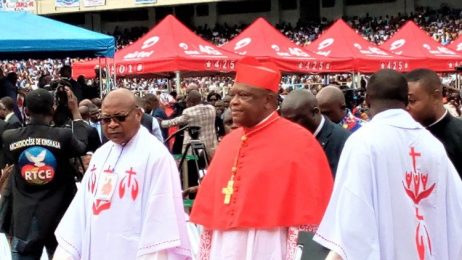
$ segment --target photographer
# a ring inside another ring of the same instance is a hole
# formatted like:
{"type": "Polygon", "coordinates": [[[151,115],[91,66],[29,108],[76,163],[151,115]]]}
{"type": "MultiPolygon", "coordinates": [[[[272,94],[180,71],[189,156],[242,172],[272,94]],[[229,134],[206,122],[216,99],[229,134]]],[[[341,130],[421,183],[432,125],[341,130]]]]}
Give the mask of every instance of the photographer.
{"type": "Polygon", "coordinates": [[[60,70],[60,73],[61,81],[65,81],[69,83],[70,87],[77,99],[79,103],[82,99],[83,101],[83,91],[82,87],[78,82],[73,79],[72,78],[72,67],[68,65],[64,65],[60,70]]]}
{"type": "Polygon", "coordinates": [[[45,246],[51,259],[57,244],[53,232],[74,196],[76,189],[74,178],[72,174],[73,168],[69,159],[85,153],[87,142],[87,130],[78,110],[77,99],[69,88],[63,88],[66,95],[67,105],[73,120],[73,130],[65,128],[51,126],[54,110],[54,99],[51,93],[43,89],[34,90],[27,95],[25,100],[26,108],[26,113],[30,118],[30,123],[22,128],[5,131],[2,139],[6,162],[15,166],[8,182],[7,190],[2,194],[0,209],[6,209],[10,208],[10,212],[0,212],[0,222],[1,232],[9,233],[13,239],[11,243],[13,259],[39,259],[45,246]],[[4,206],[10,202],[11,207],[4,206]],[[12,223],[8,223],[8,219],[12,219],[12,223]]]}
{"type": "MultiPolygon", "coordinates": [[[[58,127],[62,127],[69,128],[73,129],[73,120],[74,118],[72,112],[69,107],[68,102],[67,94],[65,88],[71,89],[71,86],[68,81],[63,80],[59,80],[51,83],[51,88],[54,92],[55,99],[56,105],[55,112],[53,116],[53,120],[54,126],[58,127]]],[[[88,124],[84,124],[87,131],[88,140],[87,151],[85,152],[93,152],[101,146],[101,141],[99,137],[98,130],[88,124]]]]}

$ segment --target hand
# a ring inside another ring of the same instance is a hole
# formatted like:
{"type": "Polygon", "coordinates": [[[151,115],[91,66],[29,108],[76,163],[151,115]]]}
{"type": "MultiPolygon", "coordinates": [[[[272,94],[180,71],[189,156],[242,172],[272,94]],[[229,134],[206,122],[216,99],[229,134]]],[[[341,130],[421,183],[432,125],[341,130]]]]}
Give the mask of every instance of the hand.
{"type": "Polygon", "coordinates": [[[88,153],[82,157],[82,162],[86,170],[87,168],[88,170],[88,167],[92,157],[92,154],[88,154],[88,153]]]}
{"type": "Polygon", "coordinates": [[[1,168],[0,185],[0,192],[2,192],[5,183],[8,178],[8,177],[12,172],[13,168],[13,164],[11,165],[6,164],[6,165],[2,170],[1,168]]]}
{"type": "Polygon", "coordinates": [[[70,87],[67,87],[66,85],[65,89],[66,95],[67,93],[68,102],[68,106],[71,111],[74,109],[78,110],[78,104],[77,99],[74,94],[70,87]]]}
{"type": "Polygon", "coordinates": [[[200,186],[193,186],[195,187],[191,187],[183,191],[183,198],[185,198],[189,196],[189,194],[196,194],[198,190],[198,187],[200,186]]]}
{"type": "Polygon", "coordinates": [[[78,105],[78,101],[72,90],[68,87],[66,85],[65,90],[67,95],[68,101],[68,105],[69,109],[71,112],[74,120],[77,119],[82,119],[81,115],[79,111],[78,105]]]}
{"type": "Polygon", "coordinates": [[[5,174],[6,175],[10,174],[13,168],[13,163],[12,165],[6,164],[4,168],[2,169],[1,170],[1,175],[0,175],[2,178],[5,174]]]}

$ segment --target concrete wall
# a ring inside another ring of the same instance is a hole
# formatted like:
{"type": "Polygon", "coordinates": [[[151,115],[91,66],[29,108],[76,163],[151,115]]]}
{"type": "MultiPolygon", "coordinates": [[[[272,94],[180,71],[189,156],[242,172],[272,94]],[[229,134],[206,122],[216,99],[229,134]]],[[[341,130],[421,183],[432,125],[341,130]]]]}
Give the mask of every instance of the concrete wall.
{"type": "Polygon", "coordinates": [[[456,8],[461,9],[462,7],[462,1],[460,0],[443,0],[445,1],[439,0],[415,0],[415,5],[418,6],[428,6],[434,8],[438,8],[440,7],[442,3],[444,3],[453,8],[456,8]]]}
{"type": "Polygon", "coordinates": [[[420,6],[431,7],[437,10],[444,3],[448,5],[453,8],[462,8],[462,0],[397,0],[391,3],[374,4],[368,5],[356,5],[344,6],[342,0],[336,0],[336,5],[331,8],[321,8],[321,17],[325,17],[329,19],[335,19],[339,18],[344,15],[349,16],[363,16],[367,13],[372,16],[396,15],[399,13],[409,13],[414,11],[416,6],[420,6]]]}
{"type": "Polygon", "coordinates": [[[395,15],[401,13],[411,12],[414,8],[414,0],[397,0],[391,3],[385,3],[369,5],[353,5],[347,6],[343,5],[343,1],[337,0],[335,6],[331,8],[321,8],[321,17],[325,17],[331,20],[339,18],[343,16],[364,16],[368,12],[370,16],[374,16],[395,15]]]}
{"type": "Polygon", "coordinates": [[[224,24],[225,23],[232,25],[237,24],[249,24],[259,17],[263,17],[271,23],[276,24],[282,21],[292,23],[292,25],[295,25],[299,19],[300,15],[299,4],[297,9],[291,10],[279,10],[279,2],[284,0],[271,0],[271,11],[267,12],[255,13],[248,13],[238,14],[222,15],[218,16],[216,9],[216,3],[209,4],[209,16],[201,17],[194,17],[195,26],[209,24],[207,25],[212,26],[216,23],[224,24]]]}
{"type": "Polygon", "coordinates": [[[224,1],[228,0],[157,0],[157,3],[151,4],[135,4],[135,0],[106,0],[106,4],[104,6],[90,7],[85,7],[82,0],[80,2],[80,7],[55,7],[55,0],[36,0],[36,10],[38,14],[54,14],[58,13],[81,12],[89,12],[119,9],[140,8],[160,6],[166,6],[186,4],[205,3],[224,1]]]}
{"type": "MultiPolygon", "coordinates": [[[[188,2],[199,3],[208,2],[209,10],[208,16],[194,16],[193,22],[196,26],[208,24],[211,28],[217,23],[221,24],[226,23],[231,25],[238,24],[249,24],[259,17],[263,17],[273,24],[283,21],[295,25],[300,17],[300,1],[296,10],[279,10],[279,1],[285,0],[271,0],[271,11],[260,13],[248,13],[224,15],[218,15],[216,2],[221,0],[158,0],[158,3],[154,5],[143,5],[143,7],[148,9],[148,20],[144,21],[122,22],[109,22],[101,21],[101,17],[98,12],[89,13],[85,13],[85,22],[84,27],[97,31],[108,32],[112,32],[117,25],[120,28],[130,28],[136,26],[152,27],[155,21],[155,10],[156,6],[166,5],[173,2],[176,3],[188,2]]],[[[454,8],[462,8],[462,0],[397,0],[393,3],[389,3],[368,5],[344,6],[342,0],[336,0],[336,5],[331,8],[320,8],[320,16],[330,19],[336,19],[344,15],[349,16],[363,16],[367,13],[372,16],[395,15],[399,13],[412,12],[416,6],[430,6],[434,8],[439,8],[443,2],[454,8]]],[[[55,0],[39,0],[38,10],[46,10],[51,12],[49,5],[54,6],[55,0]]],[[[127,3],[124,6],[134,6],[134,0],[106,0],[108,4],[114,2],[114,8],[119,7],[121,2],[127,3]]],[[[64,11],[87,11],[89,10],[78,8],[60,8],[57,12],[64,11]]],[[[310,0],[298,0],[301,1],[312,1],[310,0]]],[[[81,5],[83,4],[83,0],[81,0],[81,5]]]]}

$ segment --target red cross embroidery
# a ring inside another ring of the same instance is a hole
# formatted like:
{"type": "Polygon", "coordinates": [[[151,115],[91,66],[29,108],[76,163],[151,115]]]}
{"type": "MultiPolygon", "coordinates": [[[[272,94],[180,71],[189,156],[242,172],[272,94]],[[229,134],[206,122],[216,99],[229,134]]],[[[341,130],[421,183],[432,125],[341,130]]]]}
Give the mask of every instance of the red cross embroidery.
{"type": "Polygon", "coordinates": [[[416,246],[417,252],[419,256],[419,260],[425,260],[425,253],[427,249],[430,254],[432,254],[431,239],[430,235],[425,224],[424,215],[419,213],[419,203],[423,200],[429,197],[432,193],[435,187],[436,183],[434,183],[427,189],[428,173],[424,173],[417,170],[417,158],[422,156],[422,154],[415,151],[415,147],[411,147],[409,155],[411,156],[413,170],[405,173],[405,180],[403,184],[404,189],[408,197],[414,202],[415,207],[415,217],[418,223],[416,228],[415,239],[416,246]]]}
{"type": "Polygon", "coordinates": [[[127,175],[123,177],[119,185],[119,197],[122,198],[124,197],[126,188],[131,189],[131,196],[133,201],[135,200],[137,196],[139,191],[139,187],[138,182],[135,176],[137,174],[136,173],[131,166],[130,170],[126,171],[127,175]]]}
{"type": "Polygon", "coordinates": [[[89,179],[88,178],[88,183],[87,187],[88,189],[91,193],[92,195],[94,192],[94,190],[96,186],[96,168],[94,164],[91,170],[90,169],[91,175],[89,179]]]}

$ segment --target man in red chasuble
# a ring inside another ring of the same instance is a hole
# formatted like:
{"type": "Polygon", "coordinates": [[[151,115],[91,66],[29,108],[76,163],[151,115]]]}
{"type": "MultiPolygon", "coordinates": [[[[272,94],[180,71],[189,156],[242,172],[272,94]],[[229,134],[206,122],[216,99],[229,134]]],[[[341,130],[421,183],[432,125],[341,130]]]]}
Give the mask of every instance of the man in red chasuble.
{"type": "Polygon", "coordinates": [[[327,160],[321,147],[312,134],[303,128],[277,115],[277,96],[281,74],[273,63],[262,63],[252,58],[245,58],[237,64],[235,83],[231,90],[232,99],[230,105],[233,121],[239,127],[224,137],[217,150],[199,190],[191,215],[192,222],[202,225],[205,229],[201,239],[200,259],[220,260],[233,259],[247,260],[272,259],[294,259],[298,231],[316,229],[324,213],[332,191],[333,181],[327,160]]]}

